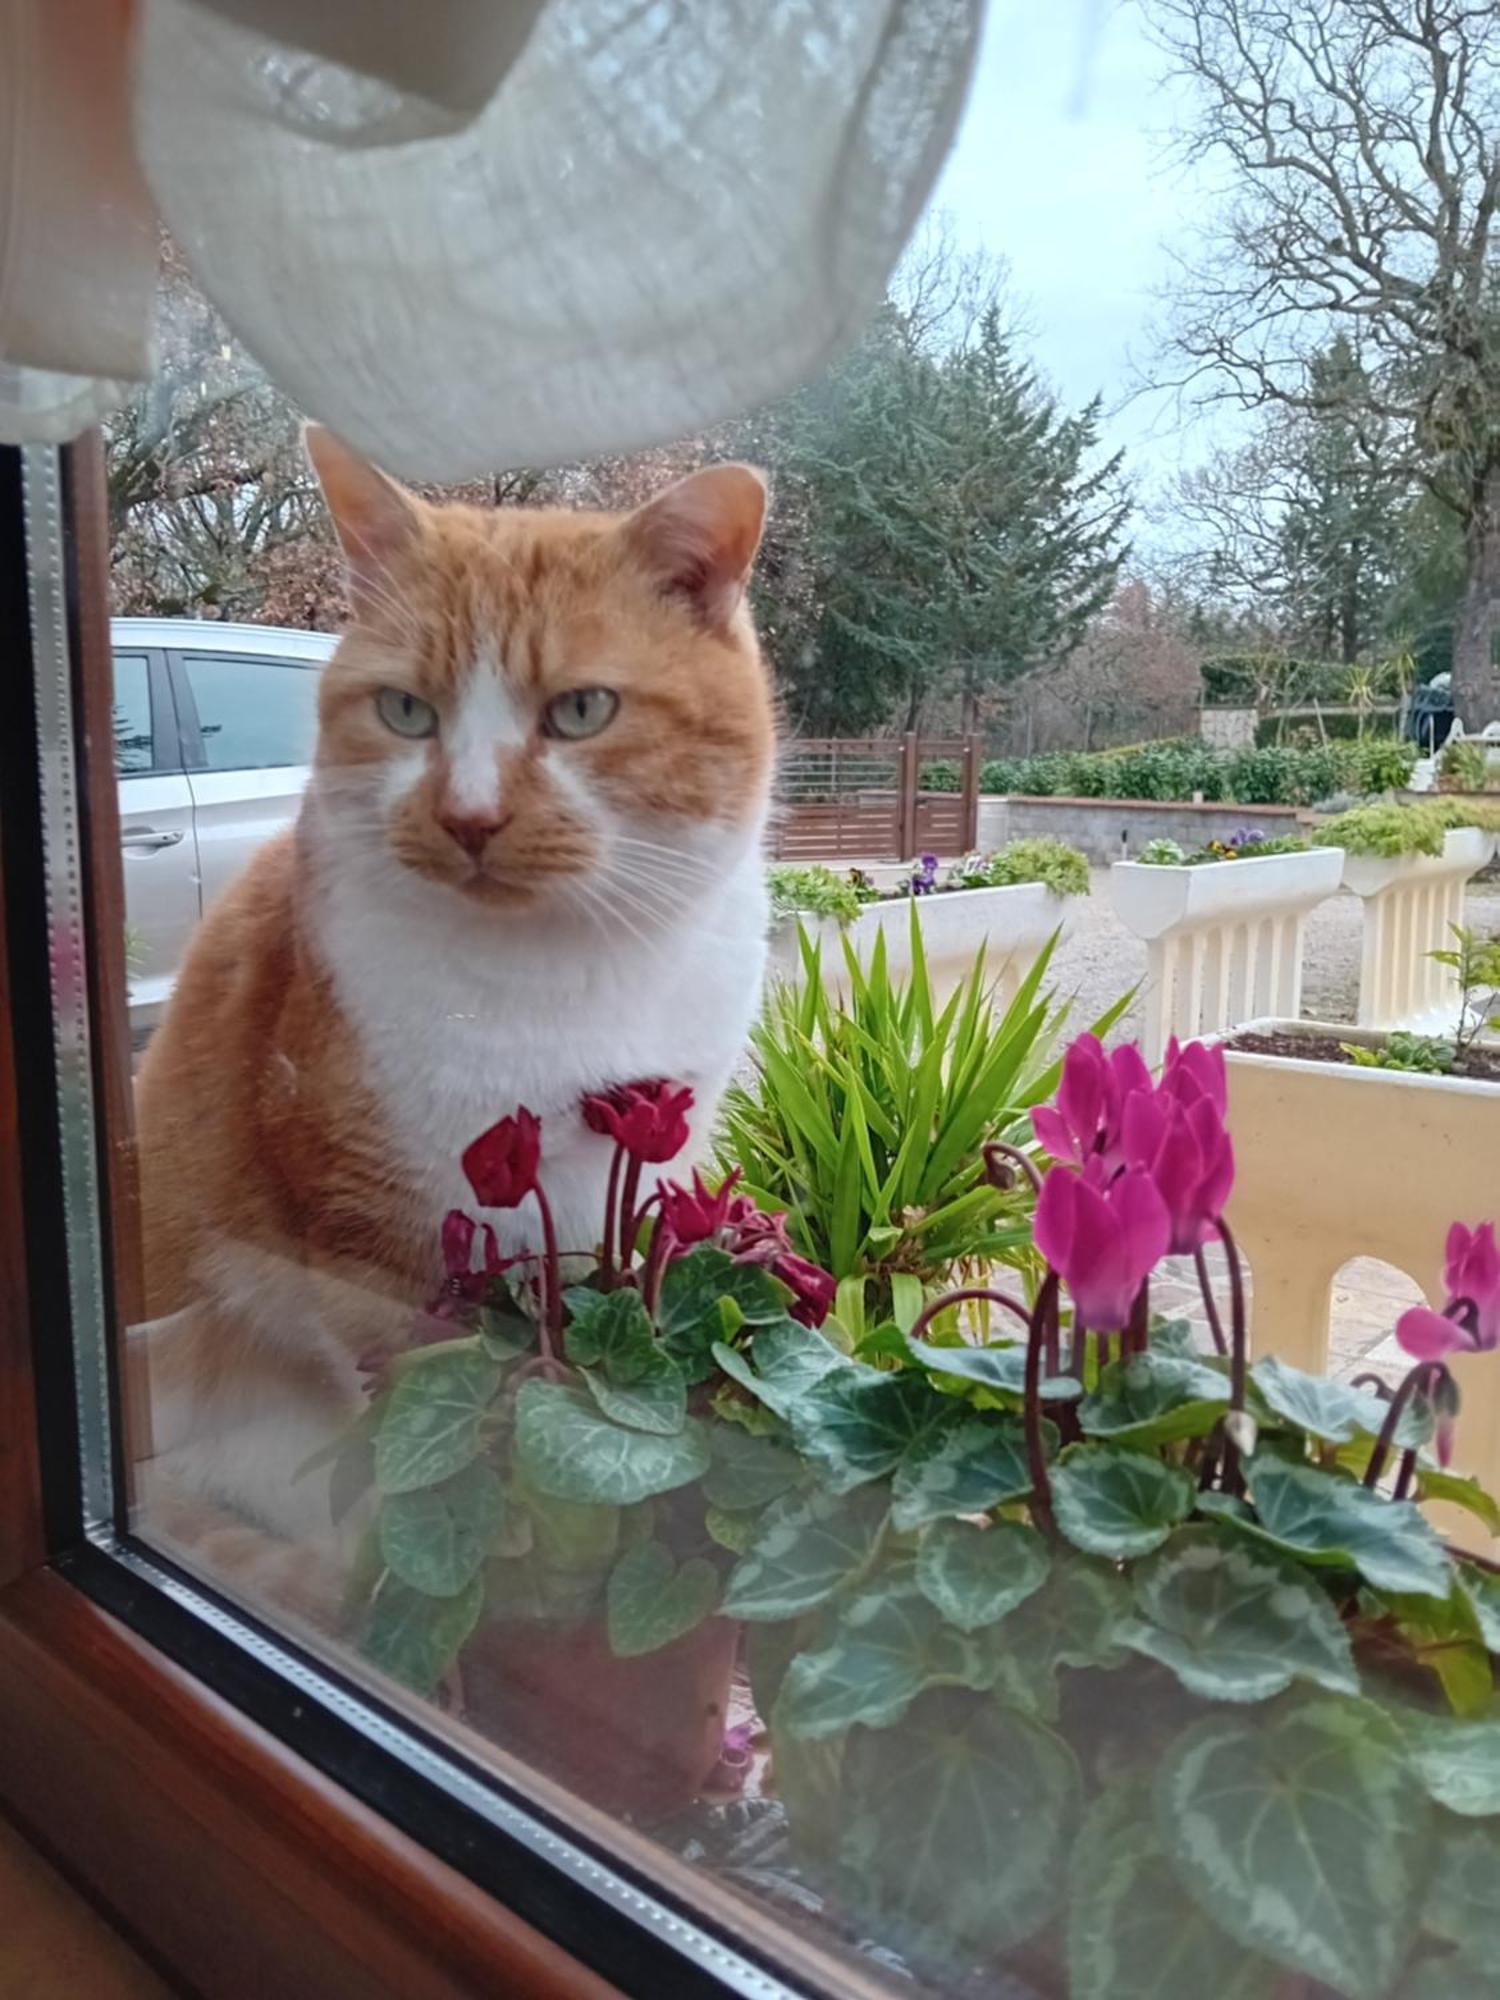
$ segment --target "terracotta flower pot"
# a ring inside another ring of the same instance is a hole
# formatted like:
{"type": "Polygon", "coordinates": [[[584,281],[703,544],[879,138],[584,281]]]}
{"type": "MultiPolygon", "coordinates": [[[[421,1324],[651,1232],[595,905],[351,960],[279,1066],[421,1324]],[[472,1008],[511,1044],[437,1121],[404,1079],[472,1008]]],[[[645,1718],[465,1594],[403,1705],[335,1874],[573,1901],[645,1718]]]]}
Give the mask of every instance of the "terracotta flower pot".
{"type": "Polygon", "coordinates": [[[713,1772],[721,1753],[739,1632],[736,1622],[712,1617],[678,1640],[648,1655],[620,1658],[612,1654],[602,1619],[569,1627],[518,1621],[493,1625],[475,1638],[462,1658],[466,1719],[482,1733],[604,1810],[642,1820],[664,1817],[690,1803],[713,1772]]]}

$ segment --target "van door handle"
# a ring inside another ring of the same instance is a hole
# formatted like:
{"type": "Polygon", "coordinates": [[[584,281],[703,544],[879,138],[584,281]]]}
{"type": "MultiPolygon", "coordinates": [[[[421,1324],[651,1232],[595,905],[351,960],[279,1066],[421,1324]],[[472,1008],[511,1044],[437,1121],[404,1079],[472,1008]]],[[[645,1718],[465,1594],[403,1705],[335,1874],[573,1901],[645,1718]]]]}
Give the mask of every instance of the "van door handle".
{"type": "Polygon", "coordinates": [[[148,827],[135,827],[124,830],[121,837],[122,847],[129,850],[144,851],[161,849],[177,845],[184,839],[183,830],[155,830],[148,827]]]}

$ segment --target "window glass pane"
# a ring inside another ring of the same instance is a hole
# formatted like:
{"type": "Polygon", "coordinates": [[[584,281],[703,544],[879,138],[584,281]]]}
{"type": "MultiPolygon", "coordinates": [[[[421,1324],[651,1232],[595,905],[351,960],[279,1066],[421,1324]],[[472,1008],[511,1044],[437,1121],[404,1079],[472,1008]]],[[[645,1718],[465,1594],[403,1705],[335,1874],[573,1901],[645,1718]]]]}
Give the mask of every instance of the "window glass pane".
{"type": "Polygon", "coordinates": [[[232,657],[184,655],[183,663],[196,707],[207,769],[233,771],[301,765],[310,761],[315,733],[318,680],[316,672],[300,665],[232,657]]]}
{"type": "Polygon", "coordinates": [[[114,655],[114,700],[113,717],[116,769],[121,775],[150,770],[156,762],[150,696],[150,665],[145,655],[118,654],[114,655]]]}

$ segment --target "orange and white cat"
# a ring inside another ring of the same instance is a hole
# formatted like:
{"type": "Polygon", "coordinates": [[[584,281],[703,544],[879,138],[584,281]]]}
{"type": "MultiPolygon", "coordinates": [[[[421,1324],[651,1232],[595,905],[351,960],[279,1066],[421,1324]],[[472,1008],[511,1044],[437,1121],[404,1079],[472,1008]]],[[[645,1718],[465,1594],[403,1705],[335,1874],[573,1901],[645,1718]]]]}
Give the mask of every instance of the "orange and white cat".
{"type": "MultiPolygon", "coordinates": [[[[140,1517],[240,1587],[298,1599],[323,1613],[347,1552],[332,1527],[327,1472],[296,1474],[360,1409],[359,1356],[402,1335],[442,1281],[441,1218],[471,1201],[458,1157],[484,1127],[522,1103],[544,1118],[543,1172],[565,1249],[598,1239],[611,1144],[583,1126],[579,1095],[621,1081],[670,1073],[693,1084],[699,1144],[759,1003],[767,923],[762,842],[773,753],[771,697],[743,593],[764,520],[765,484],[750,468],[721,464],[689,476],[631,515],[432,506],[405,492],[326,432],[311,428],[307,443],[346,556],[352,620],[322,678],[317,756],[299,819],[207,913],[138,1079],[148,1329],[143,1330],[153,1455],[137,1474],[140,1517]]],[[[526,1211],[505,1218],[514,1245],[526,1211]]]]}

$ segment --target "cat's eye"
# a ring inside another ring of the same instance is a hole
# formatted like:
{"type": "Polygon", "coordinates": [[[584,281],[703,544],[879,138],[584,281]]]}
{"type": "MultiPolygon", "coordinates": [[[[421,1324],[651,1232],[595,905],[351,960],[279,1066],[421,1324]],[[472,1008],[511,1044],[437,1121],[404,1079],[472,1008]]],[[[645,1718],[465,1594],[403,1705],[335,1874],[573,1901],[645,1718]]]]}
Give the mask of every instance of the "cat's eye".
{"type": "Polygon", "coordinates": [[[407,691],[387,686],[379,691],[376,698],[376,708],[382,720],[394,733],[407,738],[427,738],[437,733],[438,715],[432,705],[407,691]]]}
{"type": "Polygon", "coordinates": [[[546,706],[543,719],[545,733],[553,737],[576,741],[597,735],[611,722],[619,708],[619,696],[614,690],[603,687],[587,687],[568,691],[553,698],[546,706]]]}

